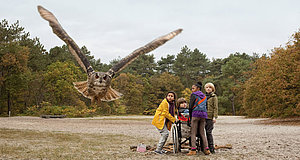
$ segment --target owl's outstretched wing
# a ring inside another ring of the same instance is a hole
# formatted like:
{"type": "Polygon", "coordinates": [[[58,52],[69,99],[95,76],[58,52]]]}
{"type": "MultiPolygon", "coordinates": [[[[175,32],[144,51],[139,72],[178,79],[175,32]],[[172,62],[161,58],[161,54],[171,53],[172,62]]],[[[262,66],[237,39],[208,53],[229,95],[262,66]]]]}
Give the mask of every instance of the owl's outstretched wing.
{"type": "Polygon", "coordinates": [[[51,26],[54,33],[62,40],[67,44],[69,49],[71,53],[79,64],[84,70],[86,72],[89,74],[89,73],[93,72],[93,70],[89,62],[78,46],[73,40],[64,30],[54,15],[49,11],[41,6],[38,6],[38,12],[40,13],[41,17],[48,21],[50,26],[51,26]]]}
{"type": "Polygon", "coordinates": [[[122,59],[110,69],[112,70],[116,73],[120,72],[122,70],[128,65],[135,60],[138,56],[149,52],[157,48],[165,43],[169,40],[173,38],[177,35],[182,32],[182,29],[178,29],[166,35],[160,37],[147,44],[144,46],[137,49],[130,54],[126,57],[122,59]]]}

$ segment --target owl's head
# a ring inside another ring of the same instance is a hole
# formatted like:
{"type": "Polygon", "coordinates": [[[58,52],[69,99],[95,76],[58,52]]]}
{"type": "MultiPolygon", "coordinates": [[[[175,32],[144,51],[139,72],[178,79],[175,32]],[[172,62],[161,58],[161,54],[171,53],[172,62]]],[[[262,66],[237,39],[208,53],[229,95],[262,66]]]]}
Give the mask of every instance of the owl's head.
{"type": "Polygon", "coordinates": [[[88,91],[89,95],[93,95],[104,96],[106,93],[111,83],[111,81],[112,77],[108,74],[104,72],[93,72],[89,75],[88,80],[88,91]]]}
{"type": "Polygon", "coordinates": [[[94,86],[102,87],[106,87],[110,85],[112,79],[112,75],[107,72],[94,72],[89,76],[89,80],[93,85],[94,86]]]}
{"type": "Polygon", "coordinates": [[[112,70],[107,71],[109,72],[93,72],[89,74],[88,79],[89,83],[89,87],[106,87],[110,86],[111,82],[112,79],[115,74],[114,73],[112,70]]]}

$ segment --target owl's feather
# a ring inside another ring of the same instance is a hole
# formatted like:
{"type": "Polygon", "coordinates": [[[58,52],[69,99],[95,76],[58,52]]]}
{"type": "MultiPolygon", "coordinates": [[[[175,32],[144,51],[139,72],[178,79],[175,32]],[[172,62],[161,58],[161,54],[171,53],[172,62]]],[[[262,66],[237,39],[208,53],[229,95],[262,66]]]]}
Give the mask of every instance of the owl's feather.
{"type": "Polygon", "coordinates": [[[67,44],[71,53],[79,64],[84,70],[84,71],[88,73],[92,71],[93,71],[90,65],[90,63],[82,52],[78,46],[73,40],[65,31],[60,24],[54,15],[49,11],[41,6],[38,6],[38,10],[42,18],[43,18],[48,21],[50,26],[51,26],[54,33],[62,40],[67,44]]]}
{"type": "Polygon", "coordinates": [[[91,98],[88,93],[88,81],[81,81],[79,82],[73,82],[74,87],[76,88],[78,92],[79,92],[85,97],[91,99],[91,98]]]}
{"type": "Polygon", "coordinates": [[[120,98],[124,95],[123,94],[118,92],[118,91],[115,90],[110,87],[109,87],[107,92],[105,96],[102,98],[100,99],[103,101],[112,101],[120,98]]]}
{"type": "Polygon", "coordinates": [[[140,55],[150,52],[155,49],[162,45],[173,38],[177,35],[182,32],[182,29],[178,29],[166,35],[160,37],[152,41],[144,46],[137,49],[130,54],[126,57],[121,60],[120,61],[120,62],[113,66],[111,69],[116,73],[120,72],[122,70],[132,62],[140,55]]]}

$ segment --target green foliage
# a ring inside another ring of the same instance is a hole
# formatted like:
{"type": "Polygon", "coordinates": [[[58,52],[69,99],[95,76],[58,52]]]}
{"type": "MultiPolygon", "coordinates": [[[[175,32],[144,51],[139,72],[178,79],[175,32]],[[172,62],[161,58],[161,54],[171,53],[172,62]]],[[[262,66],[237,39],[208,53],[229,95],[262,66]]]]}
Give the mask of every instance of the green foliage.
{"type": "Polygon", "coordinates": [[[192,93],[191,89],[187,88],[185,88],[181,93],[181,97],[185,98],[185,99],[189,104],[190,98],[190,97],[192,93]]]}
{"type": "Polygon", "coordinates": [[[243,82],[248,79],[244,75],[244,73],[250,70],[250,68],[251,60],[249,56],[245,56],[245,54],[241,54],[237,53],[235,55],[231,55],[228,59],[228,61],[221,67],[223,77],[221,85],[223,88],[222,87],[223,92],[223,96],[228,97],[228,100],[230,100],[232,114],[235,115],[237,110],[241,107],[241,103],[239,103],[239,99],[240,83],[244,83],[243,82]]]}
{"type": "Polygon", "coordinates": [[[19,43],[21,46],[25,46],[29,48],[28,69],[29,67],[32,73],[33,72],[39,72],[45,70],[46,68],[50,63],[48,55],[48,53],[46,53],[44,48],[42,44],[40,43],[38,38],[29,39],[29,34],[26,36],[22,36],[21,42],[20,40],[19,43]]]}
{"type": "Polygon", "coordinates": [[[157,68],[158,73],[168,72],[169,73],[174,73],[173,70],[173,65],[175,62],[175,57],[174,55],[170,55],[168,54],[166,58],[162,57],[160,58],[162,59],[157,62],[158,65],[157,68]]]}
{"type": "Polygon", "coordinates": [[[116,109],[116,113],[121,114],[126,114],[126,106],[124,105],[118,105],[116,109]]]}
{"type": "Polygon", "coordinates": [[[144,89],[143,85],[144,83],[142,80],[141,76],[134,75],[129,73],[121,73],[118,77],[113,80],[113,85],[116,89],[122,93],[126,93],[122,99],[120,101],[121,105],[124,105],[126,109],[126,113],[137,114],[141,114],[146,106],[143,106],[143,95],[144,89]]]}
{"type": "Polygon", "coordinates": [[[222,75],[222,71],[221,69],[222,67],[225,63],[226,62],[222,59],[214,59],[214,57],[210,63],[209,67],[209,71],[208,75],[211,76],[217,77],[222,75]]]}
{"type": "Polygon", "coordinates": [[[27,108],[25,115],[33,115],[37,116],[44,115],[65,115],[68,117],[86,117],[95,115],[96,111],[96,109],[91,107],[89,108],[85,106],[54,106],[47,102],[44,102],[39,106],[34,105],[27,108]]]}
{"type": "Polygon", "coordinates": [[[181,50],[181,52],[177,54],[173,67],[173,72],[174,70],[175,75],[179,76],[181,81],[184,85],[186,87],[190,87],[196,82],[200,80],[205,77],[208,72],[209,66],[209,61],[205,54],[201,53],[197,48],[192,51],[186,46],[184,46],[181,50]]]}
{"type": "Polygon", "coordinates": [[[245,82],[249,78],[244,74],[250,70],[250,66],[254,58],[246,54],[235,53],[224,59],[223,60],[219,59],[213,60],[210,66],[211,71],[208,75],[203,81],[203,84],[210,82],[214,84],[216,89],[216,93],[218,96],[218,100],[220,97],[219,104],[219,109],[221,114],[230,114],[235,115],[240,109],[242,105],[242,97],[240,96],[242,93],[242,87],[241,83],[245,82]]]}
{"type": "Polygon", "coordinates": [[[231,108],[230,109],[231,104],[227,97],[222,96],[218,96],[218,106],[219,104],[218,109],[218,114],[223,115],[232,115],[231,108]]]}
{"type": "Polygon", "coordinates": [[[60,47],[57,46],[53,48],[50,49],[48,56],[52,64],[53,63],[54,63],[58,61],[60,62],[71,61],[75,64],[77,64],[76,60],[75,59],[72,55],[68,49],[69,48],[65,45],[64,45],[60,47]]]}
{"type": "Polygon", "coordinates": [[[184,89],[184,87],[182,83],[180,82],[180,78],[177,76],[175,76],[166,72],[163,73],[152,77],[151,76],[150,82],[153,87],[152,93],[156,95],[157,98],[156,99],[154,102],[154,104],[158,105],[156,107],[158,106],[165,97],[167,92],[172,91],[173,91],[177,94],[177,98],[182,96],[181,93],[184,89]]]}
{"type": "Polygon", "coordinates": [[[16,23],[9,25],[8,21],[5,19],[1,21],[0,26],[0,40],[1,44],[6,43],[15,42],[19,40],[20,40],[23,35],[26,35],[29,34],[24,32],[24,28],[19,26],[19,21],[16,22],[16,23]]]}
{"type": "Polygon", "coordinates": [[[81,49],[82,53],[85,54],[85,55],[90,62],[91,65],[95,71],[103,72],[108,71],[111,67],[111,66],[101,63],[101,60],[99,59],[95,60],[97,59],[94,59],[94,55],[93,57],[90,52],[87,48],[88,47],[84,46],[81,49]]]}
{"type": "Polygon", "coordinates": [[[147,55],[142,55],[140,56],[134,61],[125,68],[122,72],[122,73],[126,73],[128,72],[133,74],[142,75],[143,77],[147,76],[151,76],[154,75],[154,71],[156,67],[156,64],[154,60],[154,56],[153,54],[149,55],[145,54],[147,55]]]}
{"type": "Polygon", "coordinates": [[[7,111],[12,109],[12,105],[21,106],[24,101],[25,97],[25,87],[27,82],[27,78],[28,68],[27,66],[28,62],[29,48],[25,46],[21,46],[18,41],[22,39],[23,36],[27,36],[27,33],[24,32],[24,28],[20,27],[18,22],[15,23],[9,26],[8,22],[4,19],[0,24],[0,67],[0,75],[1,73],[0,82],[0,93],[1,97],[0,102],[0,115],[4,110],[3,106],[7,106],[7,111]]]}
{"type": "Polygon", "coordinates": [[[49,102],[55,105],[82,105],[83,102],[79,99],[79,96],[81,96],[74,87],[72,83],[86,78],[85,74],[84,74],[80,71],[79,67],[75,66],[74,63],[70,62],[55,62],[48,66],[48,67],[47,71],[43,74],[45,86],[44,90],[45,89],[46,90],[45,97],[49,102]]]}
{"type": "Polygon", "coordinates": [[[227,115],[232,115],[231,104],[231,103],[228,97],[226,96],[218,96],[218,106],[219,114],[224,115],[224,114],[227,115]]]}
{"type": "Polygon", "coordinates": [[[234,82],[237,81],[245,81],[245,79],[243,75],[244,72],[249,70],[250,64],[251,61],[249,60],[240,58],[236,56],[235,56],[231,58],[221,67],[222,75],[227,78],[228,78],[234,82]]]}

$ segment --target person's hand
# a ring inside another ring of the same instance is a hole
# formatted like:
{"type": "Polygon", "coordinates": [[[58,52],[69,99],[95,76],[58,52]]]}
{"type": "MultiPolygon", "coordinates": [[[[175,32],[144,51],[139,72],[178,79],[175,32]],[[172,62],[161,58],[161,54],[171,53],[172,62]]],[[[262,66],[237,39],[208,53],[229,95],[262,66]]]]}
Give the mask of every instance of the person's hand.
{"type": "Polygon", "coordinates": [[[213,119],[213,123],[216,123],[216,119],[213,119]]]}

